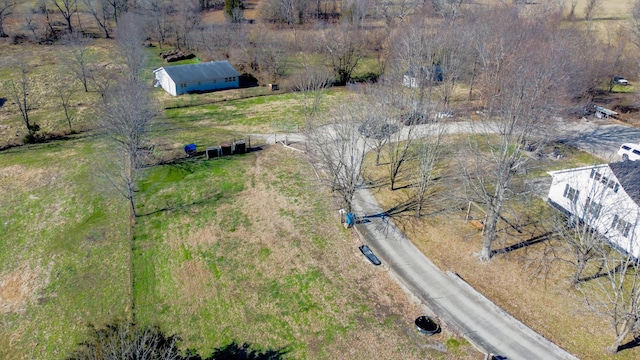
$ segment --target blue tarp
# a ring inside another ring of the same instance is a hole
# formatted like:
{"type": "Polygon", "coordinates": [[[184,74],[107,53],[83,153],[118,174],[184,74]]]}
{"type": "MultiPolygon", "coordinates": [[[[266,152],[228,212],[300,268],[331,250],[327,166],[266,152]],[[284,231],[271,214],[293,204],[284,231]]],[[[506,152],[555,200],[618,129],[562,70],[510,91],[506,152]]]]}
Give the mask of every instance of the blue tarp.
{"type": "Polygon", "coordinates": [[[196,153],[196,144],[188,144],[184,146],[184,149],[187,155],[192,155],[196,153]]]}
{"type": "Polygon", "coordinates": [[[346,216],[345,221],[348,226],[352,226],[355,225],[355,214],[350,212],[346,214],[346,216]]]}

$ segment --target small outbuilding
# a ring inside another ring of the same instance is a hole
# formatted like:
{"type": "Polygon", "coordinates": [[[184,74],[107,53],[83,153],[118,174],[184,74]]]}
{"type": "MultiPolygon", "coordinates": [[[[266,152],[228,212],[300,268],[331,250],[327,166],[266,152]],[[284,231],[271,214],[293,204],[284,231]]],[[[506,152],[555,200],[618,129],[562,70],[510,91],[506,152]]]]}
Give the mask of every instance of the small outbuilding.
{"type": "Polygon", "coordinates": [[[154,70],[154,87],[161,87],[171,95],[175,96],[187,93],[229,89],[238,88],[240,74],[227,60],[222,61],[216,61],[193,64],[179,65],[162,67],[154,70]]]}
{"type": "Polygon", "coordinates": [[[408,87],[415,88],[419,88],[423,86],[429,82],[442,82],[444,79],[442,67],[439,65],[433,65],[425,67],[414,67],[407,71],[403,76],[403,86],[408,87]]]}

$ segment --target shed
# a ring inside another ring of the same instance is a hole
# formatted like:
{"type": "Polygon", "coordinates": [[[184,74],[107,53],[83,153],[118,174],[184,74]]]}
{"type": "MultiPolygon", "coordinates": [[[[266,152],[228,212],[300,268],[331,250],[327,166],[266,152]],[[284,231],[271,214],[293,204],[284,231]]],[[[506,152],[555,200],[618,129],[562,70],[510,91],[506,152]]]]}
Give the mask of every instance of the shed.
{"type": "Polygon", "coordinates": [[[615,117],[619,114],[617,112],[600,106],[594,105],[595,109],[595,113],[596,117],[601,118],[615,117]]]}
{"type": "Polygon", "coordinates": [[[191,64],[162,67],[154,70],[154,87],[161,87],[170,94],[174,96],[186,93],[238,88],[240,73],[226,60],[191,64]]]}
{"type": "Polygon", "coordinates": [[[403,86],[407,87],[416,88],[423,87],[425,83],[432,82],[442,82],[444,79],[443,74],[443,70],[441,66],[436,64],[436,65],[427,66],[415,67],[410,68],[403,76],[403,86]]]}
{"type": "Polygon", "coordinates": [[[239,141],[234,141],[232,150],[234,154],[242,154],[246,153],[247,148],[244,140],[237,140],[239,141]]]}

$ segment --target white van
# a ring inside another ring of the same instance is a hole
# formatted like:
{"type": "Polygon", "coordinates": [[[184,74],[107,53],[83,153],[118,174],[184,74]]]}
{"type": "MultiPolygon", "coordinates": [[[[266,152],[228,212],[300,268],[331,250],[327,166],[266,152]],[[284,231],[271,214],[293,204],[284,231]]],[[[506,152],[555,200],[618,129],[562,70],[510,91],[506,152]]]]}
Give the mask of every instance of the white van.
{"type": "Polygon", "coordinates": [[[630,160],[635,161],[640,159],[640,144],[626,143],[620,147],[618,154],[622,157],[623,161],[627,161],[630,160]]]}

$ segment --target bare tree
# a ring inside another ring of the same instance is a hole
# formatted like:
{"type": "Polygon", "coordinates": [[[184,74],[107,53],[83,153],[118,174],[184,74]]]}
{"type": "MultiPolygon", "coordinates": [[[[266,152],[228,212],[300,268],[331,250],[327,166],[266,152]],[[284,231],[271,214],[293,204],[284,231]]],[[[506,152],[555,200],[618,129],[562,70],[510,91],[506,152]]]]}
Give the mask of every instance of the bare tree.
{"type": "Polygon", "coordinates": [[[135,13],[128,12],[121,15],[121,19],[117,27],[117,42],[120,54],[126,67],[126,76],[129,81],[135,82],[141,79],[143,70],[146,63],[146,54],[143,47],[144,41],[146,37],[140,15],[135,13]]]}
{"type": "Polygon", "coordinates": [[[83,0],[84,3],[87,9],[94,19],[99,28],[101,29],[105,36],[105,38],[111,38],[111,34],[112,30],[111,26],[111,22],[113,19],[109,1],[107,0],[83,0]]]}
{"type": "Polygon", "coordinates": [[[88,340],[83,341],[67,360],[111,360],[115,359],[164,360],[185,360],[178,348],[179,339],[176,335],[167,336],[157,327],[142,326],[132,323],[117,321],[102,328],[90,327],[88,340]]]}
{"type": "Polygon", "coordinates": [[[146,152],[145,147],[151,122],[157,113],[157,106],[148,95],[148,88],[142,82],[125,79],[122,83],[112,89],[107,94],[100,119],[101,128],[109,139],[114,143],[117,156],[112,159],[117,162],[116,171],[112,172],[105,171],[104,175],[118,192],[126,198],[130,206],[131,216],[134,218],[138,216],[135,202],[136,186],[141,170],[146,163],[145,156],[146,152]]]}
{"type": "Polygon", "coordinates": [[[196,0],[184,0],[176,10],[173,20],[174,25],[173,27],[175,42],[175,46],[178,48],[190,48],[190,42],[193,32],[200,23],[200,13],[198,4],[196,0]]]}
{"type": "Polygon", "coordinates": [[[303,24],[307,19],[309,12],[310,2],[306,0],[269,0],[262,3],[259,9],[259,14],[260,18],[266,21],[284,24],[293,27],[296,25],[303,24]]]}
{"type": "Polygon", "coordinates": [[[100,96],[104,103],[105,102],[107,93],[117,84],[118,80],[115,66],[110,64],[100,64],[97,63],[89,65],[88,69],[88,83],[92,89],[96,91],[100,96]]]}
{"type": "Polygon", "coordinates": [[[317,114],[322,100],[323,94],[330,84],[331,74],[322,67],[309,64],[307,62],[303,62],[303,70],[297,77],[295,84],[295,90],[301,93],[300,101],[304,111],[307,116],[312,117],[317,114]]]}
{"type": "Polygon", "coordinates": [[[55,82],[52,89],[53,91],[53,97],[57,99],[59,104],[63,110],[65,119],[67,122],[69,128],[69,132],[73,134],[72,122],[75,120],[73,114],[73,110],[71,100],[75,93],[73,88],[73,84],[69,81],[68,77],[63,74],[58,74],[54,80],[55,82]]]}
{"type": "Polygon", "coordinates": [[[4,0],[0,1],[0,37],[8,37],[4,30],[4,22],[6,18],[12,14],[12,8],[17,4],[15,1],[11,0],[4,0]]]}
{"type": "Polygon", "coordinates": [[[358,127],[366,116],[366,107],[355,102],[337,104],[331,109],[330,114],[322,119],[316,118],[307,127],[307,136],[309,148],[318,159],[328,177],[328,184],[331,190],[339,193],[346,211],[351,213],[353,206],[353,200],[356,190],[362,183],[361,172],[362,166],[367,149],[367,141],[358,134],[358,127]]]}
{"type": "Polygon", "coordinates": [[[631,334],[640,330],[640,262],[630,254],[624,254],[617,251],[610,251],[609,247],[604,246],[600,248],[599,260],[601,264],[603,276],[596,277],[588,282],[582,283],[580,288],[583,293],[588,304],[596,311],[602,314],[609,319],[611,328],[615,334],[615,338],[612,344],[606,350],[609,354],[618,352],[623,341],[631,334]]]}
{"type": "Polygon", "coordinates": [[[30,116],[37,100],[37,98],[32,92],[32,82],[28,75],[28,71],[27,67],[24,63],[20,63],[20,74],[18,80],[9,80],[4,82],[4,88],[17,108],[21,116],[24,125],[28,133],[25,139],[27,142],[31,143],[36,141],[36,134],[40,129],[39,125],[33,122],[30,116]]]}
{"type": "Polygon", "coordinates": [[[360,31],[345,23],[338,27],[333,27],[324,31],[320,43],[320,47],[323,53],[327,55],[330,66],[333,68],[336,78],[337,85],[344,85],[350,81],[354,70],[364,55],[364,49],[362,40],[360,36],[360,31]]]}
{"type": "Polygon", "coordinates": [[[414,187],[415,190],[414,197],[416,205],[416,216],[419,217],[423,216],[423,211],[425,207],[427,199],[435,192],[431,190],[438,181],[437,179],[442,177],[437,165],[442,156],[442,147],[441,145],[444,134],[444,127],[436,123],[432,127],[429,136],[424,137],[418,151],[417,158],[417,168],[415,172],[414,187]]]}
{"type": "Polygon", "coordinates": [[[587,0],[584,11],[584,19],[587,21],[591,21],[596,12],[598,11],[601,5],[601,0],[587,0]]]}
{"type": "Polygon", "coordinates": [[[113,21],[117,24],[118,24],[120,16],[121,13],[126,12],[128,8],[128,4],[127,0],[106,0],[106,1],[110,8],[112,15],[113,21]]]}
{"type": "Polygon", "coordinates": [[[520,174],[526,172],[526,165],[535,157],[529,156],[549,137],[545,135],[545,129],[553,115],[554,103],[562,101],[564,92],[561,79],[567,78],[571,64],[566,58],[563,47],[556,43],[553,37],[547,35],[551,24],[519,18],[514,9],[495,10],[484,19],[486,40],[478,44],[477,50],[481,64],[483,97],[486,108],[482,125],[474,127],[474,135],[470,137],[470,155],[476,160],[471,164],[461,164],[467,174],[468,184],[474,196],[486,206],[487,214],[484,233],[484,240],[480,256],[485,261],[492,256],[491,246],[497,235],[497,225],[506,202],[518,194],[517,187],[513,186],[520,174]]]}
{"type": "Polygon", "coordinates": [[[59,13],[65,20],[67,24],[67,29],[69,33],[73,33],[72,17],[76,14],[78,10],[77,5],[77,0],[52,0],[53,4],[57,8],[59,13]]]}
{"type": "Polygon", "coordinates": [[[33,37],[33,41],[36,42],[40,40],[42,38],[46,37],[46,35],[41,35],[39,29],[40,31],[39,23],[35,17],[35,14],[33,14],[33,10],[26,15],[25,14],[24,20],[25,18],[24,28],[31,33],[33,37]]]}
{"type": "Polygon", "coordinates": [[[612,33],[609,28],[608,35],[608,40],[606,46],[606,61],[609,69],[610,69],[607,75],[609,77],[608,88],[609,92],[612,92],[615,84],[616,84],[614,79],[620,69],[623,62],[623,58],[630,36],[626,29],[621,26],[612,33]]]}
{"type": "Polygon", "coordinates": [[[171,7],[170,3],[166,0],[147,0],[142,4],[145,15],[146,24],[150,34],[152,34],[158,42],[160,48],[162,48],[169,36],[172,30],[172,23],[169,14],[171,7]]]}
{"type": "Polygon", "coordinates": [[[63,52],[62,59],[63,66],[67,71],[71,72],[82,85],[85,92],[88,92],[89,65],[92,60],[90,53],[90,46],[93,40],[88,36],[76,33],[70,33],[63,38],[65,46],[65,51],[63,52]]]}
{"type": "Polygon", "coordinates": [[[287,63],[287,52],[286,43],[283,43],[282,39],[272,33],[264,28],[260,26],[252,31],[250,42],[245,43],[245,50],[250,60],[251,69],[261,77],[266,83],[275,83],[282,74],[287,63]]]}

